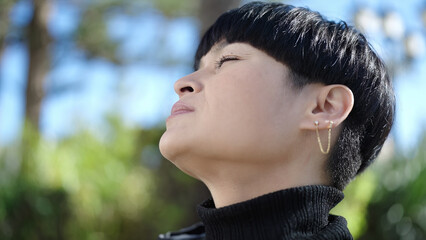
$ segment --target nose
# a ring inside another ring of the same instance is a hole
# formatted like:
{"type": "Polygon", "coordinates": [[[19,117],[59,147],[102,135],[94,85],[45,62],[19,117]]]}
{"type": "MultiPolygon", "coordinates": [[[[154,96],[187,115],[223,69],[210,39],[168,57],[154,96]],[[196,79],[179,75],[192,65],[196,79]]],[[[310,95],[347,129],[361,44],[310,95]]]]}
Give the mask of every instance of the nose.
{"type": "Polygon", "coordinates": [[[181,78],[175,82],[174,87],[175,92],[177,93],[180,98],[187,94],[200,92],[202,88],[202,84],[196,79],[196,77],[195,73],[193,73],[188,75],[181,78]]]}

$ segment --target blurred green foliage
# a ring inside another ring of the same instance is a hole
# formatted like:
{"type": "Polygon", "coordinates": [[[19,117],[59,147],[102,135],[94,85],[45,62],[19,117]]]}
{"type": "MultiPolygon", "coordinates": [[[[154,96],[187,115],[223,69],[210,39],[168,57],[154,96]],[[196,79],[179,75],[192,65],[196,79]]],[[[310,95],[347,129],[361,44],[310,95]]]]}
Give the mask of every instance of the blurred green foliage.
{"type": "Polygon", "coordinates": [[[162,158],[158,151],[157,143],[163,131],[161,128],[146,130],[124,128],[117,120],[111,119],[110,127],[104,136],[95,136],[89,132],[82,132],[59,142],[54,142],[41,138],[36,131],[26,127],[23,144],[11,146],[1,149],[0,158],[0,239],[154,239],[159,232],[178,228],[196,221],[194,205],[202,199],[208,196],[206,190],[198,183],[181,173],[162,158]]]}
{"type": "Polygon", "coordinates": [[[365,173],[358,177],[351,183],[348,186],[344,191],[345,197],[342,202],[337,205],[332,211],[332,215],[333,214],[345,217],[348,222],[348,227],[354,238],[356,239],[362,234],[366,231],[367,220],[366,217],[368,205],[371,199],[376,188],[377,182],[376,176],[372,170],[368,169],[365,173]]]}
{"type": "Polygon", "coordinates": [[[412,154],[412,156],[408,157],[401,155],[395,155],[394,158],[386,162],[378,164],[373,168],[379,179],[377,188],[368,206],[366,219],[368,219],[367,232],[359,239],[383,239],[394,240],[398,239],[411,240],[421,240],[426,239],[426,134],[423,134],[423,140],[412,154]]]}
{"type": "Polygon", "coordinates": [[[421,240],[426,239],[426,134],[425,132],[423,140],[411,155],[411,158],[397,153],[389,159],[380,159],[368,170],[360,176],[345,189],[345,200],[334,209],[333,213],[340,215],[345,216],[348,222],[348,226],[355,239],[366,240],[375,239],[398,240],[421,240]]]}

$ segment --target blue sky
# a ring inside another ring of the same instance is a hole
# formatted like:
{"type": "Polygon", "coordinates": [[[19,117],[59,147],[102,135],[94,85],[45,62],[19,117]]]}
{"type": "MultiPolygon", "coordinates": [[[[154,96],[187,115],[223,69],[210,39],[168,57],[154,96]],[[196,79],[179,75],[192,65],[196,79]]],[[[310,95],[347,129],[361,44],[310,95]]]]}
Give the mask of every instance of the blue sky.
{"type": "MultiPolygon", "coordinates": [[[[112,39],[125,40],[118,50],[120,55],[140,60],[118,67],[102,59],[86,61],[82,52],[70,42],[65,46],[59,46],[54,53],[54,67],[46,79],[46,89],[59,89],[63,86],[72,86],[72,90],[49,96],[43,104],[41,122],[41,127],[45,136],[52,139],[58,139],[71,133],[80,128],[90,128],[101,132],[105,124],[104,115],[117,112],[128,125],[147,127],[162,124],[169,113],[171,105],[178,99],[173,90],[173,82],[191,71],[191,62],[198,40],[198,22],[193,18],[187,17],[168,20],[155,10],[150,10],[134,16],[113,16],[108,20],[109,32],[112,39]],[[166,66],[159,60],[166,56],[176,63],[166,66]],[[159,40],[162,44],[161,49],[153,47],[159,40]]],[[[398,74],[395,79],[395,87],[397,98],[397,119],[393,135],[396,143],[403,149],[409,149],[415,145],[422,131],[426,129],[426,60],[424,56],[405,71],[398,74]]],[[[23,103],[23,95],[25,83],[27,56],[25,47],[19,43],[6,48],[0,64],[0,146],[11,142],[18,136],[24,112],[23,103]]],[[[401,14],[408,31],[422,29],[425,37],[425,29],[420,20],[419,11],[424,6],[420,0],[406,0],[403,5],[398,0],[378,1],[333,1],[295,0],[286,2],[299,6],[306,6],[323,14],[333,20],[344,20],[350,23],[355,10],[360,6],[366,6],[377,12],[390,10],[394,10],[401,14]]],[[[58,1],[53,9],[50,30],[54,36],[71,34],[77,25],[80,14],[79,10],[62,1],[58,1]]],[[[11,12],[11,20],[19,24],[25,24],[28,19],[28,5],[24,1],[11,12]]],[[[385,59],[393,54],[380,36],[370,36],[373,46],[385,59]]]]}

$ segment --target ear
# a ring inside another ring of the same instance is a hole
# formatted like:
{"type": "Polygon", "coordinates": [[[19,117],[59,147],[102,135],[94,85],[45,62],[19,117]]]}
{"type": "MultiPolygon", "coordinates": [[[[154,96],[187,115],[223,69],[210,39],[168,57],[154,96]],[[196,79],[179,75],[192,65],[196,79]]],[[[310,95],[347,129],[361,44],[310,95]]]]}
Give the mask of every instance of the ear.
{"type": "Polygon", "coordinates": [[[311,100],[308,102],[304,116],[300,123],[300,129],[313,130],[315,129],[315,121],[319,122],[318,129],[327,129],[330,121],[333,121],[333,127],[337,127],[339,125],[347,118],[353,107],[354,99],[352,91],[344,85],[338,84],[319,86],[318,88],[313,88],[309,94],[312,96],[311,100]]]}

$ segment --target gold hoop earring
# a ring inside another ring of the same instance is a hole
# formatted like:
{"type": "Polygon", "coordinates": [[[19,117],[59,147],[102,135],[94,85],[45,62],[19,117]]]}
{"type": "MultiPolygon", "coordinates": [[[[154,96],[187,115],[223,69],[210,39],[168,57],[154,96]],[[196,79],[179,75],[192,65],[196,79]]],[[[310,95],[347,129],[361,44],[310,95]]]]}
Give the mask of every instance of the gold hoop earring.
{"type": "Polygon", "coordinates": [[[320,138],[318,129],[319,123],[318,121],[314,121],[315,127],[316,125],[316,130],[317,138],[320,149],[323,154],[328,154],[330,150],[331,140],[331,134],[332,126],[334,122],[333,121],[329,121],[328,134],[328,141],[327,150],[325,151],[324,152],[320,138]]]}

